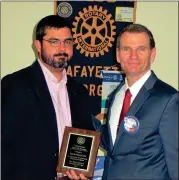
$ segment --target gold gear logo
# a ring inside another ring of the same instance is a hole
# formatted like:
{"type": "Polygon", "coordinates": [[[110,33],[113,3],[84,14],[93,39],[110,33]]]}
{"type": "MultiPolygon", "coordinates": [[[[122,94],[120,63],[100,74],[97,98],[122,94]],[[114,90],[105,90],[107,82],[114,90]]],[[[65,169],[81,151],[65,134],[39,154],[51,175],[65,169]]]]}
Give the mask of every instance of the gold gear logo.
{"type": "Polygon", "coordinates": [[[111,14],[107,14],[107,10],[103,11],[103,7],[100,6],[98,10],[97,5],[95,5],[93,9],[91,5],[87,8],[89,9],[83,8],[83,14],[81,11],[77,14],[80,15],[75,17],[76,22],[73,22],[74,28],[71,29],[74,33],[73,37],[74,39],[74,44],[77,44],[76,49],[81,49],[80,52],[81,54],[85,53],[85,57],[89,57],[87,56],[94,57],[95,54],[97,58],[100,55],[104,55],[104,51],[107,52],[109,51],[108,47],[112,47],[112,42],[114,42],[114,35],[116,34],[115,30],[117,26],[113,25],[114,21],[111,14]]]}

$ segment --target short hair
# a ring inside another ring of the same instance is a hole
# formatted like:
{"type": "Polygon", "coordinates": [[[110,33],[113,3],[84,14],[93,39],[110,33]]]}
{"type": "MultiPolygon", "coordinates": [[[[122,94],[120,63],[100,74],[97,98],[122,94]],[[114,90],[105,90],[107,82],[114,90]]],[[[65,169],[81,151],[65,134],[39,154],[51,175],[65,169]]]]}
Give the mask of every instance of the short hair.
{"type": "Polygon", "coordinates": [[[64,18],[57,15],[50,15],[48,16],[47,16],[40,20],[36,27],[36,40],[40,40],[38,41],[42,42],[43,37],[46,33],[46,29],[58,29],[66,27],[70,29],[71,32],[71,27],[67,20],[67,19],[64,18]]]}
{"type": "Polygon", "coordinates": [[[119,34],[117,38],[117,40],[116,47],[119,48],[120,48],[120,41],[122,34],[126,32],[133,33],[143,33],[143,32],[147,34],[149,38],[150,48],[152,48],[150,49],[155,48],[155,41],[153,35],[149,29],[145,26],[140,24],[131,24],[129,25],[122,30],[119,34]]]}

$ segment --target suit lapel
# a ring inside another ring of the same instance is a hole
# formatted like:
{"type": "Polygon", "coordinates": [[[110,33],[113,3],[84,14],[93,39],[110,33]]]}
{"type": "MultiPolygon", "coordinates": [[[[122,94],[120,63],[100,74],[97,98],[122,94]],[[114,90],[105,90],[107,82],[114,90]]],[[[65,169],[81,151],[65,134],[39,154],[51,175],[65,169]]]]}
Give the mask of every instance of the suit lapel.
{"type": "Polygon", "coordinates": [[[47,125],[49,131],[58,142],[58,136],[57,123],[55,111],[51,97],[46,81],[40,66],[38,62],[37,61],[33,64],[32,64],[29,75],[29,79],[30,79],[32,85],[33,91],[39,103],[39,107],[43,113],[44,116],[42,117],[46,117],[42,120],[43,125],[47,125]]]}
{"type": "MultiPolygon", "coordinates": [[[[129,109],[125,116],[134,116],[135,118],[135,115],[137,112],[145,102],[149,95],[150,95],[146,89],[144,88],[146,87],[142,87],[135,99],[129,109]]],[[[115,149],[116,145],[118,142],[123,133],[125,133],[122,124],[119,129],[118,134],[115,141],[114,147],[115,149]]]]}
{"type": "MultiPolygon", "coordinates": [[[[134,116],[134,118],[136,114],[148,98],[150,94],[153,90],[154,89],[152,89],[154,85],[158,78],[156,76],[153,71],[152,71],[151,75],[142,87],[134,100],[127,113],[126,116],[134,116]]],[[[113,152],[115,152],[115,148],[119,145],[117,145],[120,140],[120,138],[123,134],[124,133],[125,133],[123,128],[124,127],[120,126],[117,137],[116,138],[113,148],[113,152]]]]}
{"type": "Polygon", "coordinates": [[[113,143],[111,133],[110,124],[109,126],[109,121],[111,114],[111,108],[115,99],[115,97],[116,95],[124,84],[124,81],[121,82],[121,83],[113,93],[112,91],[112,94],[110,96],[107,108],[108,108],[108,112],[107,116],[106,120],[107,118],[107,123],[106,121],[107,126],[106,131],[108,132],[104,132],[105,137],[106,136],[105,138],[107,141],[109,151],[112,151],[113,149],[113,143]]]}
{"type": "Polygon", "coordinates": [[[134,100],[127,114],[125,115],[129,116],[137,114],[136,113],[141,107],[145,102],[152,91],[152,89],[157,79],[157,78],[153,71],[152,72],[150,76],[143,86],[142,87],[134,100]]]}

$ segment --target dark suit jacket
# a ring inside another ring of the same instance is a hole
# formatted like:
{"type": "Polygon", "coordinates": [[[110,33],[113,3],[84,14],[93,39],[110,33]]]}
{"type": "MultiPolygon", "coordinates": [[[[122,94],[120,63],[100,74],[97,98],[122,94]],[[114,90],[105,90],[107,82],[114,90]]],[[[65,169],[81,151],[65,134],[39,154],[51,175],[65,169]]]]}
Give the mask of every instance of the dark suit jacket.
{"type": "MultiPolygon", "coordinates": [[[[58,147],[58,138],[56,116],[53,104],[45,79],[42,71],[38,62],[36,61],[33,65],[5,77],[3,79],[1,83],[2,87],[2,101],[1,99],[2,107],[2,130],[1,128],[2,142],[1,146],[2,148],[2,180],[52,180],[56,175],[56,171],[59,148],[58,147]]],[[[91,120],[91,116],[87,106],[88,106],[87,100],[88,96],[85,87],[68,78],[67,83],[67,87],[69,96],[72,120],[72,127],[81,128],[93,130],[93,126],[91,120]]]]}
{"type": "Polygon", "coordinates": [[[115,142],[113,146],[109,124],[109,120],[111,112],[111,108],[116,94],[124,84],[124,82],[120,84],[118,88],[110,95],[108,108],[107,121],[106,126],[99,127],[99,123],[97,129],[102,131],[102,142],[103,146],[108,152],[105,161],[103,179],[104,180],[161,180],[178,179],[178,91],[167,84],[158,79],[153,72],[149,78],[145,83],[134,100],[126,116],[133,116],[137,118],[140,124],[139,129],[135,134],[126,133],[123,125],[121,125],[115,142]]]}

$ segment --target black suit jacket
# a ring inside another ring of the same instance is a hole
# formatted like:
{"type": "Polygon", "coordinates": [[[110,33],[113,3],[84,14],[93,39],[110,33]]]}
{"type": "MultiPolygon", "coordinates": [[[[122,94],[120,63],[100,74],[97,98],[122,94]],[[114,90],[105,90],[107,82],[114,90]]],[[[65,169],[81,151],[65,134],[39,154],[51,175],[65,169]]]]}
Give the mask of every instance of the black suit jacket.
{"type": "MultiPolygon", "coordinates": [[[[59,148],[58,147],[58,137],[56,116],[52,100],[41,68],[37,61],[28,67],[5,77],[1,80],[2,90],[2,101],[1,99],[2,107],[2,145],[1,143],[2,151],[2,180],[53,180],[56,176],[56,171],[59,148]]],[[[91,119],[91,115],[88,109],[88,96],[85,87],[79,84],[68,77],[67,84],[67,88],[69,96],[72,120],[72,127],[81,128],[93,130],[93,127],[91,119]]]]}

